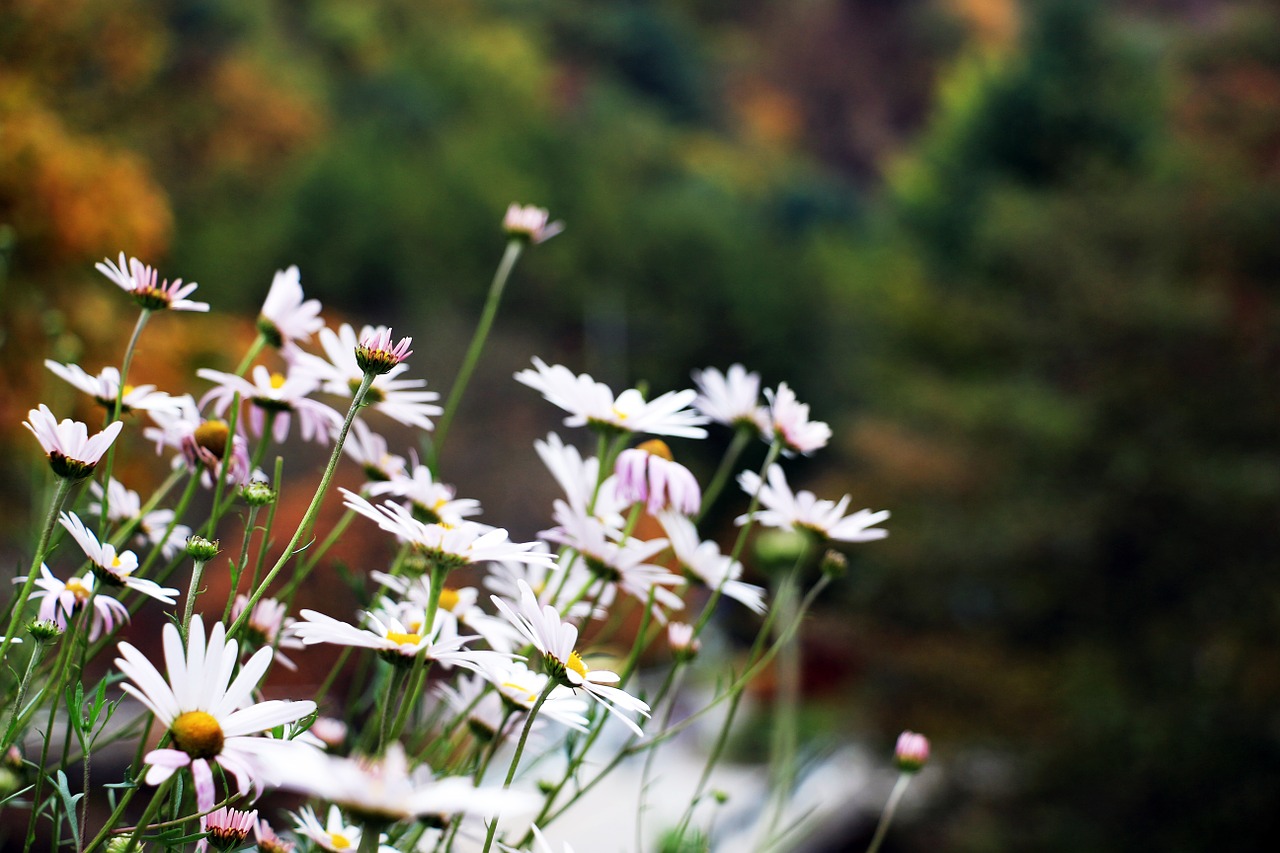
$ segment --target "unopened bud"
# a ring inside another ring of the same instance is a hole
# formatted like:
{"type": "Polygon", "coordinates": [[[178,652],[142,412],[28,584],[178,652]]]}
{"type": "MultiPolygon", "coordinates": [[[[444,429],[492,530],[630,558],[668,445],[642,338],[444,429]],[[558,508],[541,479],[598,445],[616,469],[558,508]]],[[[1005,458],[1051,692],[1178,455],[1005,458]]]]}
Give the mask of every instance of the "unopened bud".
{"type": "Polygon", "coordinates": [[[41,643],[54,642],[64,634],[64,629],[53,620],[45,620],[35,619],[28,626],[28,631],[36,642],[41,643]]]}
{"type": "Polygon", "coordinates": [[[902,772],[911,773],[919,771],[928,761],[930,748],[928,739],[922,735],[908,730],[901,733],[897,741],[894,758],[897,766],[902,772]]]}
{"type": "Polygon", "coordinates": [[[259,507],[272,503],[278,495],[265,481],[255,480],[242,487],[241,495],[250,507],[259,507]]]}
{"type": "Polygon", "coordinates": [[[848,559],[843,553],[830,548],[824,554],[820,564],[822,573],[833,580],[841,578],[848,572],[848,559]]]}
{"type": "Polygon", "coordinates": [[[677,661],[687,662],[695,658],[699,652],[701,644],[699,639],[695,636],[693,626],[679,622],[671,622],[668,626],[668,641],[673,655],[677,661]]]}
{"type": "Polygon", "coordinates": [[[218,552],[218,540],[211,541],[199,535],[193,535],[186,541],[186,554],[198,563],[206,563],[214,558],[218,552]]]}

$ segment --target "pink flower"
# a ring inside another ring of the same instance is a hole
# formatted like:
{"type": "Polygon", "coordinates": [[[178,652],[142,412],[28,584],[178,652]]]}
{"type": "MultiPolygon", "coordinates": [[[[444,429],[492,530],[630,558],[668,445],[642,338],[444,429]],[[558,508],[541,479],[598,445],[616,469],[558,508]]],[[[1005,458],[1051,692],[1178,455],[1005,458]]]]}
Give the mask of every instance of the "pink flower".
{"type": "Polygon", "coordinates": [[[97,464],[123,428],[122,422],[116,421],[90,439],[86,425],[66,418],[59,423],[47,406],[41,404],[38,409],[30,410],[24,424],[35,436],[48,456],[54,472],[60,477],[72,480],[81,480],[91,475],[97,464]]]}
{"type": "Polygon", "coordinates": [[[139,305],[148,310],[161,310],[165,309],[200,312],[206,312],[210,309],[207,303],[196,302],[186,299],[198,286],[193,282],[184,286],[181,279],[159,282],[157,271],[134,258],[128,259],[128,270],[126,270],[126,258],[122,251],[117,264],[108,259],[95,265],[97,269],[131,295],[139,305]]]}
{"type": "Polygon", "coordinates": [[[909,773],[918,772],[929,760],[930,746],[928,739],[923,735],[906,730],[902,732],[897,741],[895,749],[895,761],[900,770],[909,773]]]}
{"type": "Polygon", "coordinates": [[[549,211],[530,205],[522,206],[512,202],[507,209],[503,222],[503,228],[512,238],[526,240],[534,244],[544,242],[560,233],[565,228],[562,222],[549,223],[549,211]]]}
{"type": "Polygon", "coordinates": [[[654,439],[620,452],[615,468],[617,497],[624,503],[645,502],[649,514],[655,514],[670,507],[689,516],[697,511],[701,501],[700,489],[695,477],[688,469],[674,461],[670,450],[664,442],[654,439]]]}
{"type": "Polygon", "coordinates": [[[391,328],[379,326],[363,337],[355,349],[355,355],[358,366],[366,374],[383,375],[403,362],[413,352],[409,348],[412,339],[408,337],[401,338],[398,343],[392,344],[391,328]]]}

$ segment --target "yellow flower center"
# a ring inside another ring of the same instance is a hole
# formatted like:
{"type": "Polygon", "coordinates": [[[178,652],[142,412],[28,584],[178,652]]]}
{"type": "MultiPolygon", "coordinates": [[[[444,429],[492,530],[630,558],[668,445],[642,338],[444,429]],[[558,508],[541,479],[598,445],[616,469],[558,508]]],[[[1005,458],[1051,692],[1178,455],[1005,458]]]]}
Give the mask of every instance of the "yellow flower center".
{"type": "Polygon", "coordinates": [[[669,447],[664,441],[657,439],[651,439],[639,444],[636,449],[647,452],[652,455],[660,457],[668,461],[674,461],[673,455],[669,447]]]}
{"type": "Polygon", "coordinates": [[[227,422],[220,420],[207,420],[194,430],[194,438],[197,445],[213,454],[215,458],[221,459],[225,451],[229,434],[229,428],[227,422]]]}
{"type": "Polygon", "coordinates": [[[352,841],[342,834],[338,833],[327,833],[332,848],[336,850],[343,850],[350,849],[353,845],[352,841]]]}
{"type": "Polygon", "coordinates": [[[581,677],[585,679],[588,672],[588,668],[577,651],[573,651],[566,663],[566,667],[574,671],[581,677]]]}
{"type": "Polygon", "coordinates": [[[112,557],[111,568],[115,569],[121,567],[121,561],[118,554],[112,557]]]}
{"type": "Polygon", "coordinates": [[[135,390],[135,385],[127,384],[123,386],[122,392],[122,396],[126,396],[130,394],[135,390]]]}
{"type": "Polygon", "coordinates": [[[189,711],[178,716],[171,725],[170,732],[176,745],[193,758],[211,758],[220,754],[224,743],[224,735],[218,721],[210,714],[204,711],[189,711]]]}
{"type": "Polygon", "coordinates": [[[421,635],[417,633],[405,633],[388,631],[386,635],[387,639],[399,645],[410,644],[415,645],[422,641],[421,635]]]}
{"type": "Polygon", "coordinates": [[[526,706],[531,706],[537,697],[537,694],[531,692],[523,686],[512,682],[505,682],[499,686],[507,692],[511,699],[517,701],[526,706]]]}
{"type": "Polygon", "coordinates": [[[618,420],[622,421],[626,420],[629,416],[629,414],[620,410],[615,406],[611,407],[611,412],[618,420]]]}
{"type": "Polygon", "coordinates": [[[458,590],[446,587],[441,589],[439,600],[439,607],[451,612],[457,607],[460,601],[460,596],[458,590]]]}
{"type": "Polygon", "coordinates": [[[79,578],[71,578],[65,585],[65,589],[73,594],[78,603],[86,600],[90,596],[90,591],[82,582],[79,578]]]}
{"type": "Polygon", "coordinates": [[[270,385],[273,390],[278,390],[283,387],[286,381],[285,376],[277,372],[273,372],[270,376],[270,385]]]}

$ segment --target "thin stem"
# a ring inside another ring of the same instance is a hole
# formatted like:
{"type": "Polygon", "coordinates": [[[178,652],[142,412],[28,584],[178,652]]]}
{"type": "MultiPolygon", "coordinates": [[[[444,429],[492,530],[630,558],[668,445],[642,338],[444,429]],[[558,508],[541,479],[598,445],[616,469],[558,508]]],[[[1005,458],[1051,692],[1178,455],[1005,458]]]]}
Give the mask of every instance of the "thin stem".
{"type": "Polygon", "coordinates": [[[469,346],[462,365],[451,389],[442,415],[436,426],[431,451],[431,467],[433,474],[438,472],[439,458],[451,424],[483,349],[498,309],[507,281],[524,245],[521,240],[510,240],[492,280],[484,308],[481,317],[469,346]]]}
{"type": "Polygon", "coordinates": [[[193,613],[194,606],[206,561],[195,560],[185,604],[184,614],[181,629],[181,634],[185,645],[193,613]]]}
{"type": "Polygon", "coordinates": [[[295,553],[299,544],[313,525],[342,453],[342,448],[353,421],[375,377],[373,373],[366,373],[354,396],[337,438],[328,464],[310,504],[292,538],[276,563],[263,580],[253,591],[240,616],[227,632],[227,638],[233,637],[245,623],[271,583],[295,553]]]}
{"type": "Polygon", "coordinates": [[[33,673],[43,655],[46,644],[45,642],[37,642],[30,658],[26,669],[18,688],[9,725],[6,730],[4,740],[0,745],[0,749],[7,749],[17,730],[18,720],[29,685],[33,673]]]}
{"type": "MultiPolygon", "coordinates": [[[[557,679],[549,678],[543,690],[529,712],[525,722],[503,785],[503,790],[508,789],[513,781],[533,723],[541,707],[558,684],[557,679]]],[[[482,853],[487,853],[491,849],[498,822],[496,817],[490,823],[482,853]]]]}
{"type": "MultiPolygon", "coordinates": [[[[145,307],[141,311],[125,350],[115,399],[112,406],[108,409],[105,427],[121,418],[124,409],[123,400],[128,379],[128,375],[135,350],[142,331],[152,312],[145,307]]],[[[116,448],[114,441],[106,455],[103,480],[103,496],[98,530],[99,538],[103,538],[107,526],[108,512],[107,492],[112,476],[116,448]]]]}
{"type": "Polygon", "coordinates": [[[751,439],[755,428],[748,426],[739,426],[736,431],[708,487],[704,490],[702,500],[696,521],[701,520],[718,497],[736,466],[737,461],[751,439]]]}
{"type": "Polygon", "coordinates": [[[379,735],[376,754],[381,756],[384,752],[388,741],[389,725],[391,718],[391,710],[408,674],[407,667],[393,664],[391,676],[387,682],[387,688],[380,719],[379,735]]]}
{"type": "Polygon", "coordinates": [[[176,775],[169,777],[157,790],[136,826],[123,853],[127,853],[140,846],[140,841],[143,833],[150,824],[161,807],[170,787],[174,782],[176,775]]]}
{"type": "Polygon", "coordinates": [[[258,336],[248,350],[235,371],[235,375],[242,377],[252,364],[254,360],[261,351],[267,342],[266,338],[260,331],[258,336]]]}
{"type": "Polygon", "coordinates": [[[901,799],[905,792],[914,774],[902,771],[896,781],[877,826],[875,833],[866,853],[876,853],[881,845],[901,799]]]}
{"type": "Polygon", "coordinates": [[[22,617],[24,608],[32,591],[60,512],[70,493],[72,481],[65,478],[59,478],[57,487],[25,582],[14,604],[4,638],[0,643],[0,662],[3,660],[16,634],[17,626],[22,617]]]}

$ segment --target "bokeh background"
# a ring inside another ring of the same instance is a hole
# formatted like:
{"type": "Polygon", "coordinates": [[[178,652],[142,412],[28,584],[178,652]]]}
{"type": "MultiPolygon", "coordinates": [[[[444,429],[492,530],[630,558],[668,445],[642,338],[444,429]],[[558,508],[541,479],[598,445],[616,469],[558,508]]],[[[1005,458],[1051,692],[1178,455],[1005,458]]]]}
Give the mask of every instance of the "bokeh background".
{"type": "Polygon", "coordinates": [[[226,366],[225,341],[245,338],[274,270],[295,263],[329,315],[388,323],[415,337],[415,373],[447,391],[503,243],[497,224],[508,201],[539,203],[569,225],[566,234],[528,254],[515,276],[472,399],[456,423],[450,475],[496,519],[519,516],[522,497],[488,443],[509,433],[528,443],[556,419],[516,408],[510,374],[537,353],[622,387],[643,378],[655,389],[687,386],[690,367],[743,362],[773,384],[787,380],[836,431],[832,447],[791,475],[820,494],[893,511],[888,541],[856,550],[848,578],[824,602],[806,638],[805,719],[814,743],[856,741],[884,750],[904,726],[930,734],[941,766],[923,810],[889,840],[894,851],[1272,850],[1280,781],[1280,586],[1276,565],[1280,499],[1280,9],[1263,0],[311,0],[0,0],[0,424],[4,565],[20,567],[45,474],[20,423],[38,400],[73,404],[32,355],[99,366],[116,362],[134,309],[92,267],[122,250],[202,285],[197,295],[243,321],[201,317],[151,327],[137,376],[176,391],[196,365],[226,366]]]}

